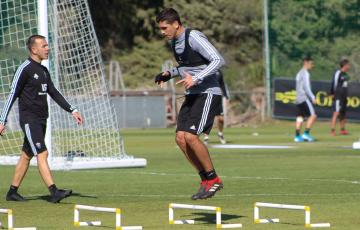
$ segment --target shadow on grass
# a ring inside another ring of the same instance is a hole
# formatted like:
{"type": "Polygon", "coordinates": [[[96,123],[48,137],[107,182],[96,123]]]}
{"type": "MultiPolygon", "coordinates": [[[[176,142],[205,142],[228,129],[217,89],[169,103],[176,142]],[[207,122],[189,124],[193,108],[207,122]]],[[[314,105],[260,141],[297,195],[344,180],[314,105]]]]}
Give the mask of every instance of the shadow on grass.
{"type": "MultiPolygon", "coordinates": [[[[66,198],[73,197],[90,198],[97,199],[98,197],[96,196],[86,195],[79,193],[74,193],[74,191],[71,195],[65,198],[61,201],[61,203],[65,203],[67,202],[63,202],[66,198]]],[[[50,199],[50,195],[45,195],[41,196],[34,196],[26,197],[26,200],[30,201],[33,200],[42,200],[49,201],[50,199]]]]}
{"type": "MultiPolygon", "coordinates": [[[[187,216],[196,216],[196,217],[192,219],[196,222],[203,222],[203,224],[216,224],[216,214],[214,213],[209,213],[205,212],[201,213],[196,212],[198,213],[192,213],[192,215],[185,215],[187,216]]],[[[237,215],[227,214],[222,213],[221,216],[222,223],[226,222],[231,220],[238,219],[246,217],[246,216],[237,215]]],[[[182,216],[183,218],[184,216],[184,215],[182,216]]]]}

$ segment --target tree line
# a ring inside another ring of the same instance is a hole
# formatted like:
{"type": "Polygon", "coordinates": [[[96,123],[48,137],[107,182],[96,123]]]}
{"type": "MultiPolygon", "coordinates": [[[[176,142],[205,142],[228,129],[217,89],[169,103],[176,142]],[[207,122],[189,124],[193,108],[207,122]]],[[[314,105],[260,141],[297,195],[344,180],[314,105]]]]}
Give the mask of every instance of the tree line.
{"type": "MultiPolygon", "coordinates": [[[[134,88],[146,88],[153,87],[152,77],[161,70],[161,64],[167,59],[173,59],[168,43],[161,37],[155,21],[156,14],[166,7],[172,7],[179,11],[184,25],[204,32],[225,58],[227,64],[224,69],[225,78],[231,89],[237,91],[263,85],[264,70],[263,65],[263,0],[154,0],[150,1],[134,0],[88,0],[95,27],[105,60],[115,59],[119,61],[122,66],[127,86],[134,88]]],[[[310,55],[314,58],[316,66],[313,71],[314,79],[329,79],[339,60],[344,57],[349,58],[353,66],[350,75],[355,79],[359,76],[360,50],[359,43],[360,19],[360,5],[358,0],[269,0],[269,8],[271,72],[272,77],[293,77],[301,66],[301,59],[306,55],[310,55]]]]}
{"type": "Polygon", "coordinates": [[[360,26],[360,2],[357,0],[310,0],[304,1],[296,0],[270,0],[270,38],[272,69],[272,75],[275,77],[293,77],[299,68],[301,60],[304,56],[311,56],[315,62],[315,67],[312,71],[312,78],[322,80],[330,80],[341,59],[346,57],[350,60],[352,67],[350,71],[350,75],[353,80],[360,80],[360,48],[359,44],[360,26]]]}
{"type": "Polygon", "coordinates": [[[262,9],[261,0],[244,1],[232,0],[205,0],[201,1],[189,0],[154,0],[150,1],[132,0],[107,0],[101,1],[89,0],[90,7],[96,31],[106,60],[114,59],[119,61],[123,69],[126,84],[131,87],[139,88],[152,86],[153,76],[160,72],[162,63],[168,59],[173,59],[171,51],[168,44],[161,36],[155,21],[156,14],[166,7],[173,7],[178,11],[185,26],[202,31],[218,49],[224,57],[227,63],[224,69],[226,80],[234,89],[241,88],[250,81],[253,86],[262,85],[263,66],[262,61],[262,9]],[[239,82],[239,78],[244,79],[239,82]]]}

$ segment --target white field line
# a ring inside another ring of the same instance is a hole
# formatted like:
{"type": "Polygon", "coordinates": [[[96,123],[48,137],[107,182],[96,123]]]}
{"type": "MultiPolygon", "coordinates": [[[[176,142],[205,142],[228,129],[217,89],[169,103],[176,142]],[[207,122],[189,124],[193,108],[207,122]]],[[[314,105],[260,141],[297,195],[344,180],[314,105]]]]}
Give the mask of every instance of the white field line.
{"type": "MultiPolygon", "coordinates": [[[[337,196],[335,197],[342,196],[355,195],[360,196],[360,193],[345,193],[333,194],[329,193],[317,194],[305,194],[301,193],[285,194],[273,194],[269,193],[249,194],[243,194],[239,193],[241,194],[228,194],[224,195],[218,194],[215,196],[220,197],[254,197],[252,196],[261,197],[284,196],[300,196],[304,197],[321,196],[337,196]]],[[[106,197],[153,197],[151,198],[159,197],[157,198],[168,197],[189,198],[189,194],[183,195],[174,195],[154,194],[114,194],[112,195],[106,195],[106,197]]]]}
{"type": "MultiPolygon", "coordinates": [[[[315,196],[324,197],[333,197],[346,196],[353,195],[360,196],[360,193],[330,193],[314,194],[292,193],[293,194],[288,193],[280,194],[262,193],[256,194],[244,194],[238,193],[240,194],[228,194],[224,195],[218,194],[215,196],[219,198],[236,197],[273,197],[284,196],[293,197],[291,196],[298,197],[317,197],[315,196]]],[[[189,194],[183,195],[179,195],[159,194],[106,194],[108,195],[104,195],[104,197],[134,197],[153,198],[189,198],[189,194]]],[[[97,196],[100,194],[86,194],[89,196],[97,196]]],[[[42,195],[43,194],[38,194],[38,196],[42,195]]],[[[37,196],[36,194],[33,196],[37,196]]],[[[103,194],[100,195],[103,196],[103,194]]]]}
{"type": "MultiPolygon", "coordinates": [[[[311,178],[297,178],[275,177],[262,177],[256,176],[252,177],[236,176],[231,176],[221,175],[221,178],[235,179],[242,180],[281,180],[304,181],[325,182],[337,183],[356,184],[360,184],[360,181],[356,180],[336,179],[311,178]]],[[[124,174],[144,175],[163,176],[177,176],[192,177],[195,175],[193,174],[184,174],[157,172],[117,172],[115,173],[124,174]]],[[[109,174],[113,174],[115,172],[107,171],[102,172],[103,173],[109,174]]],[[[90,170],[85,172],[89,173],[97,173],[99,172],[92,171],[91,172],[90,170]]],[[[83,172],[85,171],[80,171],[83,172]]]]}
{"type": "Polygon", "coordinates": [[[277,145],[246,145],[232,144],[222,145],[218,144],[220,145],[209,145],[209,148],[227,149],[288,149],[297,148],[297,146],[293,146],[277,145]]]}
{"type": "MultiPolygon", "coordinates": [[[[219,198],[236,197],[280,197],[284,196],[291,197],[329,197],[350,196],[348,195],[356,196],[360,196],[360,193],[320,193],[314,194],[292,193],[286,193],[282,194],[278,193],[271,194],[273,193],[257,193],[259,194],[253,193],[245,193],[243,194],[240,193],[236,194],[229,194],[221,195],[223,194],[218,194],[215,196],[219,198]]],[[[118,194],[120,193],[114,194],[105,194],[107,195],[101,194],[102,195],[96,194],[90,194],[86,193],[87,196],[91,196],[95,197],[97,196],[101,196],[105,198],[124,197],[148,198],[189,198],[189,194],[180,195],[162,194],[118,194]]],[[[44,194],[33,194],[31,195],[35,197],[37,196],[41,196],[44,194]]]]}

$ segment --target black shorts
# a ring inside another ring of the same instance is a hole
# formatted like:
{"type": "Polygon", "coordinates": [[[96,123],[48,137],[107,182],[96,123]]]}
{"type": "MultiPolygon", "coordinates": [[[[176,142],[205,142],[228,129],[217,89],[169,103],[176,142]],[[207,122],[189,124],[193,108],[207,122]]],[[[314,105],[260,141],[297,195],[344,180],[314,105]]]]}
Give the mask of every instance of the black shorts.
{"type": "Polygon", "coordinates": [[[313,115],[316,115],[315,112],[314,108],[312,104],[309,100],[307,100],[301,103],[296,105],[297,107],[297,116],[306,117],[313,115]]]}
{"type": "Polygon", "coordinates": [[[20,124],[25,136],[24,137],[24,141],[22,149],[28,156],[33,156],[43,152],[47,150],[45,143],[46,124],[46,120],[45,122],[36,122],[22,123],[20,124]]]}
{"type": "Polygon", "coordinates": [[[339,112],[341,115],[345,116],[347,109],[347,97],[342,97],[344,98],[339,98],[335,99],[334,104],[334,110],[335,112],[339,112]]]}
{"type": "Polygon", "coordinates": [[[180,109],[177,121],[177,127],[176,131],[183,131],[198,135],[204,132],[209,132],[212,127],[216,113],[221,103],[222,97],[221,95],[205,94],[189,94],[191,95],[186,95],[185,100],[180,109]]]}
{"type": "Polygon", "coordinates": [[[224,115],[223,104],[223,98],[221,98],[219,107],[216,109],[215,116],[223,116],[224,115]]]}

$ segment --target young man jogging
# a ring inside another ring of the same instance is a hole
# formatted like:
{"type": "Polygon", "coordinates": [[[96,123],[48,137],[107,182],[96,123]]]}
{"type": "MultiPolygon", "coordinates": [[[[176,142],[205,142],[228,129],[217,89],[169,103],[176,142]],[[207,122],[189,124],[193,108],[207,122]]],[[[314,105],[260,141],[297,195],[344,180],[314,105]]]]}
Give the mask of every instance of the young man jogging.
{"type": "Polygon", "coordinates": [[[334,137],[336,134],[336,122],[339,117],[340,129],[340,135],[347,135],[348,133],[345,128],[346,120],[347,99],[348,93],[348,85],[349,77],[347,73],[350,67],[350,63],[346,58],[340,62],[340,69],[336,70],[333,77],[332,81],[332,85],[330,91],[331,96],[332,94],[333,100],[334,110],[333,115],[331,121],[331,133],[334,137]]]}
{"type": "Polygon", "coordinates": [[[296,78],[296,104],[297,108],[296,127],[296,132],[294,140],[296,142],[300,142],[307,141],[311,142],[315,139],[310,135],[310,131],[316,119],[316,116],[313,104],[317,104],[316,103],[315,97],[311,89],[309,69],[310,71],[313,67],[313,60],[308,57],[303,59],[303,68],[297,73],[296,78]],[[307,116],[308,118],[305,131],[303,135],[301,135],[301,128],[304,121],[307,116]]]}
{"type": "Polygon", "coordinates": [[[54,85],[51,79],[47,68],[41,65],[41,61],[48,59],[49,48],[44,36],[38,35],[33,35],[27,39],[27,47],[29,51],[29,58],[19,66],[14,76],[11,86],[11,90],[3,109],[0,120],[0,135],[4,133],[7,116],[13,104],[18,97],[19,101],[19,116],[20,124],[25,136],[21,154],[15,170],[11,186],[6,196],[6,201],[27,201],[18,192],[19,187],[24,178],[29,167],[30,160],[35,156],[37,161],[39,172],[43,180],[50,192],[50,202],[56,203],[71,194],[72,190],[66,190],[58,189],[55,184],[47,161],[48,153],[45,143],[46,124],[48,116],[48,110],[47,95],[49,94],[55,102],[61,106],[66,111],[71,113],[77,123],[82,124],[83,118],[76,108],[70,105],[54,85]]]}
{"type": "Polygon", "coordinates": [[[223,188],[223,183],[216,173],[207,148],[198,136],[205,131],[211,129],[214,121],[215,112],[219,106],[222,96],[221,90],[215,74],[222,65],[224,65],[224,61],[220,54],[201,32],[184,27],[177,12],[171,8],[166,8],[158,14],[156,20],[163,36],[170,40],[172,49],[179,66],[163,73],[155,78],[155,82],[161,85],[166,81],[175,76],[180,76],[181,80],[176,83],[181,84],[186,88],[185,100],[179,112],[177,123],[176,136],[176,143],[185,155],[188,160],[195,168],[201,177],[200,190],[190,198],[195,199],[193,200],[210,198],[218,191],[223,188]]]}

